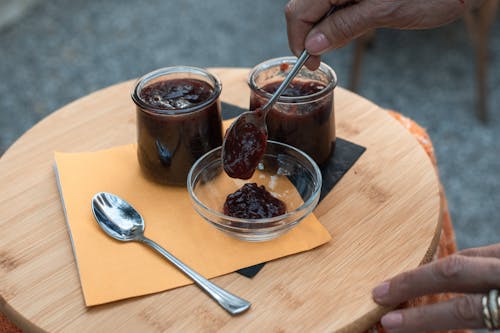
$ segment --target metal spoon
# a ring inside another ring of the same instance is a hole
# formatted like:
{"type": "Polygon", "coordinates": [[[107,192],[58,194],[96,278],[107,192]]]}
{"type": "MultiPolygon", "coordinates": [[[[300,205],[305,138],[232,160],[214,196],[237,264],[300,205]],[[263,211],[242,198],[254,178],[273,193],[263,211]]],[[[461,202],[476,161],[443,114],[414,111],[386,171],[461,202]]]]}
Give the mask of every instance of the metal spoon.
{"type": "MultiPolygon", "coordinates": [[[[231,177],[245,179],[250,178],[263,156],[265,149],[268,136],[266,122],[266,116],[272,107],[301,69],[310,56],[306,49],[304,49],[290,71],[274,93],[264,106],[251,111],[244,112],[233,122],[226,132],[222,147],[222,158],[224,170],[231,177]]],[[[332,6],[326,15],[317,22],[320,22],[340,7],[338,6],[332,6]]]]}
{"type": "Polygon", "coordinates": [[[95,218],[99,225],[108,235],[117,240],[122,241],[137,241],[148,245],[157,251],[190,278],[203,290],[210,296],[219,303],[219,305],[231,314],[234,315],[244,312],[250,308],[251,303],[215,285],[187,266],[178,259],[155,242],[145,237],[144,234],[145,223],[142,217],[128,202],[113,194],[104,192],[100,192],[95,195],[92,200],[92,210],[95,218]]]}

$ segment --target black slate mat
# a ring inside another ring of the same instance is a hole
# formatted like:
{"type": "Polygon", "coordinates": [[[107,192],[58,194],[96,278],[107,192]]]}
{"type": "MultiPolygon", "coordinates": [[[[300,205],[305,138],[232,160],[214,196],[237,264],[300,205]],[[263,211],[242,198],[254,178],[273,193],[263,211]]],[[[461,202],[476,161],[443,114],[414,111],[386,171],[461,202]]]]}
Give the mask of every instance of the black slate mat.
{"type": "Polygon", "coordinates": [[[320,202],[333,188],[343,176],[354,164],[364,152],[366,148],[349,141],[337,137],[336,140],[335,152],[325,164],[320,168],[323,180],[320,196],[320,202]]]}
{"type": "MultiPolygon", "coordinates": [[[[320,202],[334,187],[343,176],[354,164],[364,152],[366,148],[346,140],[336,137],[335,152],[325,164],[323,164],[320,168],[323,180],[320,196],[320,202]]],[[[234,105],[222,102],[222,114],[224,119],[229,119],[237,116],[243,112],[248,111],[234,105]]],[[[237,272],[247,277],[252,278],[264,267],[265,263],[263,263],[238,270],[237,272]]]]}
{"type": "Polygon", "coordinates": [[[242,113],[248,111],[247,109],[244,109],[229,103],[221,102],[221,106],[222,118],[225,120],[233,118],[238,116],[242,113]]]}

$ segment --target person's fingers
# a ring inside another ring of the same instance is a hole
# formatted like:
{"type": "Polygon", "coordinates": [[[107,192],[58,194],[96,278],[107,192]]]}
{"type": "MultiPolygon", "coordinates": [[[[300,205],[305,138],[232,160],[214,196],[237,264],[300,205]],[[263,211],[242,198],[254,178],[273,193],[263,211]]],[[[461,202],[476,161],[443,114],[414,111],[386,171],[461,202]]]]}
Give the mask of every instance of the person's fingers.
{"type": "Polygon", "coordinates": [[[321,57],[319,56],[312,56],[306,61],[305,65],[309,70],[313,71],[317,69],[320,65],[321,61],[321,57]]]}
{"type": "Polygon", "coordinates": [[[297,56],[304,50],[304,42],[307,34],[317,22],[319,20],[326,14],[332,5],[329,0],[320,0],[315,2],[308,0],[290,0],[285,7],[285,14],[287,25],[287,30],[289,45],[292,52],[297,56]]]}
{"type": "Polygon", "coordinates": [[[388,332],[393,333],[406,332],[404,333],[423,332],[444,331],[456,329],[476,329],[485,327],[483,320],[482,313],[481,295],[467,295],[458,297],[447,301],[418,307],[408,308],[391,312],[385,315],[381,319],[381,323],[388,332]]]}
{"type": "Polygon", "coordinates": [[[500,287],[500,259],[494,258],[472,257],[457,255],[453,255],[401,274],[377,286],[372,292],[374,300],[378,303],[384,305],[396,305],[419,296],[443,292],[453,292],[476,293],[486,292],[491,289],[500,287]]]}
{"type": "Polygon", "coordinates": [[[285,7],[285,14],[287,25],[287,30],[289,45],[292,52],[297,56],[304,50],[305,37],[314,26],[314,25],[319,23],[320,20],[324,18],[328,11],[334,6],[341,6],[354,1],[350,0],[290,0],[285,7]]]}
{"type": "Polygon", "coordinates": [[[355,38],[361,35],[374,27],[377,19],[376,8],[371,1],[362,1],[338,10],[315,26],[307,35],[304,45],[308,52],[314,55],[320,55],[330,50],[342,47],[355,38]]]}
{"type": "Polygon", "coordinates": [[[495,244],[487,246],[474,248],[466,249],[459,252],[458,253],[458,254],[466,256],[477,257],[486,257],[499,258],[500,260],[500,242],[499,244],[495,244]]]}

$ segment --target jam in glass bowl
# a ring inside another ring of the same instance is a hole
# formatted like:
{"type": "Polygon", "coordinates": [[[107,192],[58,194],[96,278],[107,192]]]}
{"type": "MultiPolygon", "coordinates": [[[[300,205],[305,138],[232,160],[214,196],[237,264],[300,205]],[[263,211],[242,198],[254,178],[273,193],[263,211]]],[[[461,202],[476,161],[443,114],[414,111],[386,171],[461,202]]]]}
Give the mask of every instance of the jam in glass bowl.
{"type": "Polygon", "coordinates": [[[290,230],[313,211],[319,200],[322,181],[321,173],[316,163],[306,154],[298,149],[286,144],[269,140],[263,158],[251,178],[244,180],[230,177],[224,172],[221,155],[221,147],[215,148],[198,159],[191,168],[187,180],[187,188],[195,209],[199,215],[215,227],[233,237],[247,241],[266,241],[277,237],[290,230]]]}

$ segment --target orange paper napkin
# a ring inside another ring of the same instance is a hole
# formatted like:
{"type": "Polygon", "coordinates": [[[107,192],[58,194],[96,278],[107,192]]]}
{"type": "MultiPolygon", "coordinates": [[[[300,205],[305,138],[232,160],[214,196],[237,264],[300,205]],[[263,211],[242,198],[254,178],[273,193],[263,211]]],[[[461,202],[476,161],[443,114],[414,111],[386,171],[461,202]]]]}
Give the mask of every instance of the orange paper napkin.
{"type": "Polygon", "coordinates": [[[94,219],[91,209],[91,200],[94,194],[101,191],[114,193],[131,203],[145,219],[145,235],[158,243],[203,276],[210,278],[233,272],[239,269],[292,254],[312,249],[329,241],[331,237],[327,231],[312,214],[288,233],[271,241],[254,243],[237,240],[217,230],[198,215],[192,205],[186,188],[162,186],[146,180],[141,174],[136,155],[136,145],[126,145],[96,152],[70,153],[55,152],[56,167],[61,195],[77,264],[86,305],[91,306],[136,296],[154,293],[190,284],[191,281],[159,255],[143,244],[118,242],[105,234],[94,219]]]}

